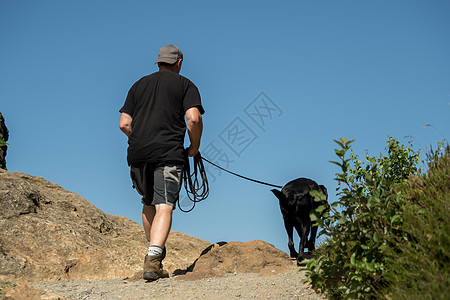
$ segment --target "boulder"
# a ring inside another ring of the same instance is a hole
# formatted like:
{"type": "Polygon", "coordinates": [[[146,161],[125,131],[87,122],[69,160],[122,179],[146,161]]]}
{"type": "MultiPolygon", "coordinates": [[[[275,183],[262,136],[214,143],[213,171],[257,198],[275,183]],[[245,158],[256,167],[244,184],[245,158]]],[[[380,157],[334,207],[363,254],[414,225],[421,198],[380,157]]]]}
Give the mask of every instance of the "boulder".
{"type": "Polygon", "coordinates": [[[263,276],[273,275],[285,272],[296,268],[295,262],[290,258],[288,254],[276,248],[272,245],[266,242],[257,240],[246,242],[222,242],[214,244],[205,249],[197,260],[185,271],[178,270],[174,273],[179,275],[176,279],[183,280],[196,280],[211,277],[221,277],[238,273],[257,273],[263,276]]]}

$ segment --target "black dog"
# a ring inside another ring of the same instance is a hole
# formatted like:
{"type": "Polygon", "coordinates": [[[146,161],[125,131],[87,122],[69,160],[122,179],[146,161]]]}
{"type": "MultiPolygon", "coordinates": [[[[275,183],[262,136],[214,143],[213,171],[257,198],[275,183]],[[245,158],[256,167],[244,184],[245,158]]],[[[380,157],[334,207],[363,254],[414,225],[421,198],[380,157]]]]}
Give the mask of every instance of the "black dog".
{"type": "Polygon", "coordinates": [[[297,259],[297,263],[298,265],[305,257],[304,249],[308,247],[309,253],[315,249],[315,242],[318,226],[311,226],[310,211],[324,204],[328,206],[328,203],[323,203],[314,201],[314,197],[310,196],[310,191],[315,190],[322,191],[327,199],[327,190],[324,185],[319,185],[313,180],[305,178],[298,178],[286,184],[281,191],[275,189],[271,190],[278,199],[284,222],[285,227],[289,238],[288,246],[290,251],[290,256],[297,259]],[[293,228],[294,226],[300,238],[299,253],[296,252],[293,240],[293,228]],[[311,235],[309,241],[307,239],[310,231],[311,231],[311,235]]]}

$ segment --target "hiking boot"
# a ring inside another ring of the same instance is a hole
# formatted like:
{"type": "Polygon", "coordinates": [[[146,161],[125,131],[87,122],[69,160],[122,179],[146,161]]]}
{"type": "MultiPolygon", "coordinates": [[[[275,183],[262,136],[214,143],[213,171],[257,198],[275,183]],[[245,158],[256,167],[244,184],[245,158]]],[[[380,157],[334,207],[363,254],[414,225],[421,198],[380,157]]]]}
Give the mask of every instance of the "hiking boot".
{"type": "Polygon", "coordinates": [[[144,268],[143,279],[151,281],[156,280],[160,278],[167,278],[169,277],[169,273],[163,269],[162,261],[165,257],[166,251],[162,251],[164,252],[159,255],[151,256],[146,254],[144,262],[144,268]]]}

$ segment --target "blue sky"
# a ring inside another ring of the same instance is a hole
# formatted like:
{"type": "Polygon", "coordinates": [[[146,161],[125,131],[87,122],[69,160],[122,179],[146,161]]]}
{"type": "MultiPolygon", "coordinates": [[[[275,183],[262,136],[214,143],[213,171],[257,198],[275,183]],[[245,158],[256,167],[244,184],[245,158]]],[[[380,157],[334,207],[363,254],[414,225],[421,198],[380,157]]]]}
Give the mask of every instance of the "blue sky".
{"type": "MultiPolygon", "coordinates": [[[[125,216],[141,224],[141,206],[138,194],[132,189],[126,159],[127,138],[118,129],[119,110],[131,85],[141,77],[158,70],[154,64],[160,47],[172,43],[181,48],[185,56],[181,74],[191,79],[199,88],[206,111],[201,151],[238,173],[280,185],[299,177],[308,177],[328,187],[331,202],[336,200],[334,175],[339,170],[328,161],[335,159],[333,139],[344,137],[356,140],[354,147],[357,154],[382,154],[388,135],[405,143],[411,138],[416,149],[425,149],[450,135],[450,1],[221,1],[23,1],[1,0],[0,7],[0,107],[10,131],[7,169],[43,177],[81,195],[107,213],[125,216]],[[228,134],[234,129],[246,134],[234,138],[228,134]],[[258,107],[260,116],[253,114],[258,107]]],[[[264,240],[287,252],[287,240],[277,202],[269,188],[210,169],[210,196],[190,213],[175,212],[173,229],[213,242],[264,240]]]]}

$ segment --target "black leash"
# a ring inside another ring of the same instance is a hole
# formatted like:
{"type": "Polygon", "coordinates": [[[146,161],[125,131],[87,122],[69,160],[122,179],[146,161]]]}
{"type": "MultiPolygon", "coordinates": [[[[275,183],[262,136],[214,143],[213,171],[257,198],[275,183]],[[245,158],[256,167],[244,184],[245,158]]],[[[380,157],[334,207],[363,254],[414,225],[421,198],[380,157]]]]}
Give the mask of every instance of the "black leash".
{"type": "Polygon", "coordinates": [[[241,178],[254,182],[265,185],[278,188],[282,188],[284,186],[275,185],[261,181],[249,178],[238,174],[225,169],[214,163],[202,157],[202,159],[216,167],[224,171],[241,178]]]}
{"type": "Polygon", "coordinates": [[[178,201],[178,206],[181,211],[185,212],[189,212],[193,210],[197,202],[203,201],[208,197],[209,193],[209,184],[207,178],[205,169],[203,164],[203,160],[220,169],[226,172],[236,176],[250,181],[269,186],[279,188],[283,186],[275,185],[243,176],[225,169],[201,156],[199,151],[193,158],[193,170],[191,174],[189,157],[186,150],[185,153],[185,164],[183,169],[182,178],[188,198],[190,199],[193,204],[191,208],[187,210],[184,210],[181,208],[180,201],[178,201]],[[199,181],[198,176],[199,172],[201,177],[201,182],[199,181]]]}

